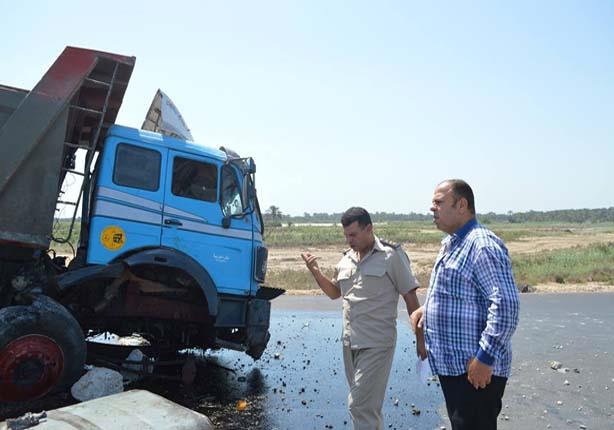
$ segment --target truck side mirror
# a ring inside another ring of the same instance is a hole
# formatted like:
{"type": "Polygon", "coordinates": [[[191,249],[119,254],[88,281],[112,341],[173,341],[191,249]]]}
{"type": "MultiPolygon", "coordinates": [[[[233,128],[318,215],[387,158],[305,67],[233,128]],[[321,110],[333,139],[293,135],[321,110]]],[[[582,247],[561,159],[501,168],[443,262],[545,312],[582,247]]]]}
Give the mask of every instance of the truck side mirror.
{"type": "Polygon", "coordinates": [[[241,196],[244,207],[244,212],[247,210],[250,204],[249,199],[249,176],[245,175],[242,182],[241,196]]]}
{"type": "Polygon", "coordinates": [[[247,171],[250,174],[255,174],[256,172],[256,165],[254,160],[250,157],[245,160],[247,171]]]}

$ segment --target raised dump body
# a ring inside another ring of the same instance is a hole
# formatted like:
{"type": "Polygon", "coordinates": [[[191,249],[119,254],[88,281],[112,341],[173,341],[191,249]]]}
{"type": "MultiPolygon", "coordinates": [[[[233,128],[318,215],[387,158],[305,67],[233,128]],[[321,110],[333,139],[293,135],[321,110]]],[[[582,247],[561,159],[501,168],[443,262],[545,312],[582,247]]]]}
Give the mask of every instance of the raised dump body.
{"type": "Polygon", "coordinates": [[[135,58],[86,49],[67,47],[33,89],[29,91],[0,85],[0,211],[2,218],[0,225],[0,241],[8,241],[29,247],[47,249],[49,245],[59,191],[67,172],[74,169],[74,154],[80,148],[87,150],[90,154],[104,142],[107,129],[114,123],[134,66],[135,58]]]}

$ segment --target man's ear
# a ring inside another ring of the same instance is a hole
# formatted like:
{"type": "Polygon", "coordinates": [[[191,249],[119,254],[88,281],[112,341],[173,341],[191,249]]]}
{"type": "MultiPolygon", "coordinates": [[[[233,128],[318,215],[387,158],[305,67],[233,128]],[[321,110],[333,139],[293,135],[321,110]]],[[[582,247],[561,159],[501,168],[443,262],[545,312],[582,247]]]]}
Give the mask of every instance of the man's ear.
{"type": "Polygon", "coordinates": [[[372,224],[368,224],[366,227],[366,231],[369,233],[372,233],[373,229],[373,225],[372,224]]]}
{"type": "Polygon", "coordinates": [[[459,210],[460,208],[463,212],[468,211],[468,201],[466,198],[462,197],[461,197],[458,202],[459,204],[459,210]]]}

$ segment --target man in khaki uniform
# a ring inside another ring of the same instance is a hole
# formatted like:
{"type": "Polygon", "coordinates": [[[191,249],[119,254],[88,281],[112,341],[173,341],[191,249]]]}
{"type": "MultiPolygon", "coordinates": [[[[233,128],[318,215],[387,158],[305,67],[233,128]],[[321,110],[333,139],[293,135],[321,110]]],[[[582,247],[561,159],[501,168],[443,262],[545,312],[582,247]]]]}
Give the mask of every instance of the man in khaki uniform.
{"type": "MultiPolygon", "coordinates": [[[[400,247],[379,240],[373,233],[373,226],[368,212],[364,208],[352,207],[343,214],[341,221],[349,248],[336,266],[334,277],[331,281],[323,275],[317,263],[317,257],[309,253],[302,253],[302,257],[321,289],[333,300],[343,296],[343,352],[345,371],[349,386],[348,406],[354,430],[383,429],[382,407],[396,344],[396,323],[399,294],[404,298],[409,315],[420,306],[414,290],[419,286],[411,271],[409,259],[400,247]]],[[[423,334],[419,331],[416,335],[417,354],[422,358],[426,357],[423,334]]]]}

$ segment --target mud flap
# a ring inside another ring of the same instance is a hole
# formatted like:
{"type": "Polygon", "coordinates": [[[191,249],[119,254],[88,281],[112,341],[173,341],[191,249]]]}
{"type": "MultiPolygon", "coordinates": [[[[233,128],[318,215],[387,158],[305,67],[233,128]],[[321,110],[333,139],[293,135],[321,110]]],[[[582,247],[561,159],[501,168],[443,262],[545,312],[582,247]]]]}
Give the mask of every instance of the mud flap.
{"type": "Polygon", "coordinates": [[[265,349],[270,338],[270,334],[268,330],[269,326],[271,305],[268,300],[258,299],[249,300],[247,320],[247,334],[246,339],[247,349],[246,353],[256,360],[260,358],[265,349]]]}

